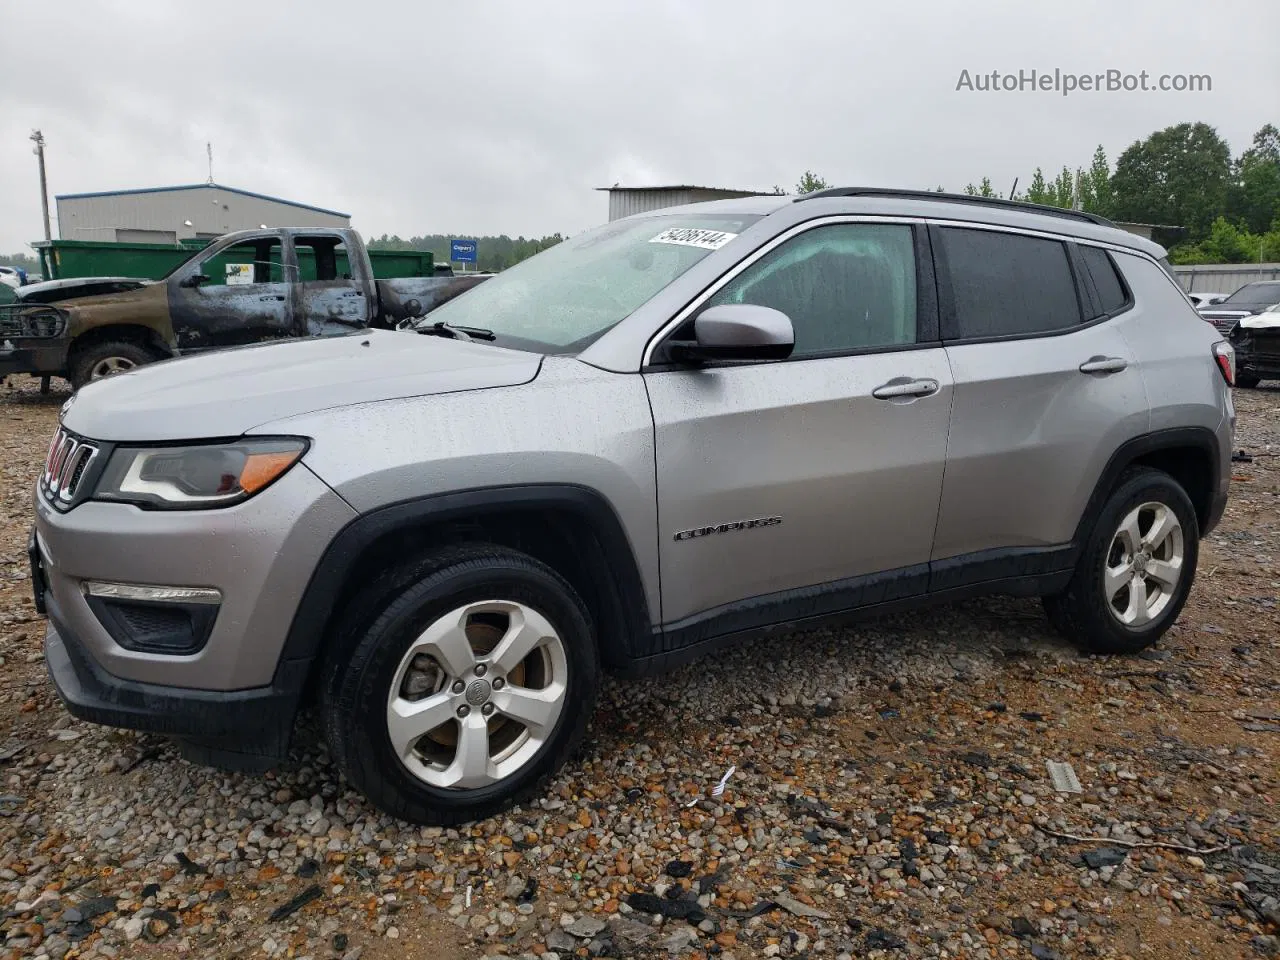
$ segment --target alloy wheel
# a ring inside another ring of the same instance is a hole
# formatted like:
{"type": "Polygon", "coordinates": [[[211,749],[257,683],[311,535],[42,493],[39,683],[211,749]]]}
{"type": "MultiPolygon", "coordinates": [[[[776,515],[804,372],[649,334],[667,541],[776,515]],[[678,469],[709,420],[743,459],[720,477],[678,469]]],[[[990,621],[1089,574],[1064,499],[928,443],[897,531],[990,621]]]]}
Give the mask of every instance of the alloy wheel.
{"type": "Polygon", "coordinates": [[[1103,572],[1104,593],[1111,615],[1126,627],[1140,627],[1159,617],[1172,601],[1182,576],[1185,556],[1185,540],[1182,525],[1172,508],[1160,502],[1147,502],[1131,510],[1122,520],[1112,539],[1103,572]]]}
{"type": "Polygon", "coordinates": [[[134,361],[126,357],[116,356],[109,356],[98,361],[91,369],[91,380],[96,380],[104,377],[134,369],[136,365],[134,361]]]}
{"type": "Polygon", "coordinates": [[[547,619],[529,606],[510,601],[496,600],[465,604],[434,620],[410,645],[393,675],[386,708],[387,732],[395,754],[411,774],[434,788],[475,789],[506,779],[531,761],[554,731],[565,706],[568,683],[567,657],[563,641],[547,619]]]}

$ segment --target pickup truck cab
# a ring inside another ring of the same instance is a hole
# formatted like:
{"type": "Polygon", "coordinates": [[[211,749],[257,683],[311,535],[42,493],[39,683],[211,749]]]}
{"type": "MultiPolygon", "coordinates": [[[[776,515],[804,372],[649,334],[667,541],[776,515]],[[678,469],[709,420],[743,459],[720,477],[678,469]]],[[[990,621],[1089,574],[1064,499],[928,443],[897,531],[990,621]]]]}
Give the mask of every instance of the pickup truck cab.
{"type": "Polygon", "coordinates": [[[28,306],[24,299],[0,309],[0,376],[15,373],[66,377],[76,389],[93,380],[161,359],[270,341],[349,333],[353,328],[388,327],[423,314],[484,279],[486,275],[414,277],[382,280],[375,278],[366,248],[357,232],[350,229],[279,228],[230,232],[192,255],[163,278],[93,296],[76,296],[28,306]]]}

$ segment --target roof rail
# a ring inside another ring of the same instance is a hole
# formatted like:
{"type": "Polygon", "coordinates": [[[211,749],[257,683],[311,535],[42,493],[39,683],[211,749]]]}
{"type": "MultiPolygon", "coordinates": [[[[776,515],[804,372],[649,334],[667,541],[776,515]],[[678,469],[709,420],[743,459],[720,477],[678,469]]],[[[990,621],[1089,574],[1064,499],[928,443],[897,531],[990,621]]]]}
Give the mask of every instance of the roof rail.
{"type": "Polygon", "coordinates": [[[1102,226],[1115,227],[1113,222],[1096,214],[1043,204],[1009,200],[1001,198],[918,190],[872,187],[836,187],[805,194],[797,197],[795,202],[826,197],[880,196],[974,204],[1025,212],[1031,212],[1094,223],[1102,226]]]}

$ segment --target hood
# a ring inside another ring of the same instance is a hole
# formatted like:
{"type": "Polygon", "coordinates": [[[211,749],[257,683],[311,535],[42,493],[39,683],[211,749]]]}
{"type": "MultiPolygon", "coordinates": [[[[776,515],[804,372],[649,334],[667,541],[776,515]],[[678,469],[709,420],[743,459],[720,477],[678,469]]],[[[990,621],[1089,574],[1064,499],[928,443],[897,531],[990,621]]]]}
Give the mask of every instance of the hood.
{"type": "Polygon", "coordinates": [[[138,278],[118,277],[84,277],[52,280],[35,283],[19,288],[18,296],[22,301],[48,303],[75,298],[87,297],[128,291],[151,285],[156,281],[138,278]]]}
{"type": "Polygon", "coordinates": [[[1205,316],[1220,317],[1239,317],[1248,316],[1264,312],[1270,307],[1275,305],[1275,301],[1268,299],[1255,302],[1216,303],[1198,308],[1198,312],[1205,316]]]}
{"type": "Polygon", "coordinates": [[[63,407],[63,422],[67,429],[92,439],[127,442],[151,442],[237,436],[259,424],[324,409],[376,401],[527,383],[536,376],[542,357],[537,354],[466,341],[426,336],[407,331],[364,330],[345,335],[259,344],[163,361],[85,385],[63,407]]]}
{"type": "Polygon", "coordinates": [[[144,303],[156,303],[167,304],[168,292],[166,285],[158,283],[144,283],[135,287],[88,294],[74,287],[69,288],[67,297],[60,297],[58,302],[61,307],[72,308],[82,307],[91,309],[121,307],[144,303]]]}
{"type": "Polygon", "coordinates": [[[1240,320],[1240,327],[1244,329],[1275,329],[1280,328],[1280,310],[1268,310],[1261,313],[1245,317],[1240,320]]]}

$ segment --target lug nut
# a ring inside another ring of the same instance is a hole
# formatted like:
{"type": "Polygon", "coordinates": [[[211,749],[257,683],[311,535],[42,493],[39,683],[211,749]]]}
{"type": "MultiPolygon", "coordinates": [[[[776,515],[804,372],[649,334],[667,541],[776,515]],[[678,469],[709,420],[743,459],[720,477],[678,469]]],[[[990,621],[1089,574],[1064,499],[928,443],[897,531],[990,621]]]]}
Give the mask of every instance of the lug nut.
{"type": "Polygon", "coordinates": [[[491,703],[486,703],[482,708],[482,714],[487,717],[493,714],[494,710],[494,705],[491,703]]]}
{"type": "Polygon", "coordinates": [[[469,715],[470,711],[470,707],[464,704],[458,707],[457,713],[458,717],[463,718],[469,715]]]}
{"type": "Polygon", "coordinates": [[[456,694],[461,694],[465,689],[465,684],[460,680],[454,683],[452,687],[452,692],[456,694]]]}
{"type": "Polygon", "coordinates": [[[497,690],[501,689],[505,686],[505,682],[501,677],[495,678],[492,682],[492,689],[497,690]]]}
{"type": "Polygon", "coordinates": [[[487,666],[483,663],[479,663],[475,668],[475,672],[476,676],[481,677],[485,675],[487,671],[487,666]]]}

